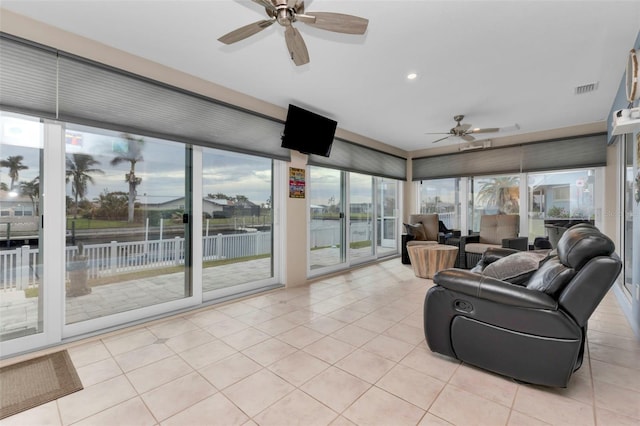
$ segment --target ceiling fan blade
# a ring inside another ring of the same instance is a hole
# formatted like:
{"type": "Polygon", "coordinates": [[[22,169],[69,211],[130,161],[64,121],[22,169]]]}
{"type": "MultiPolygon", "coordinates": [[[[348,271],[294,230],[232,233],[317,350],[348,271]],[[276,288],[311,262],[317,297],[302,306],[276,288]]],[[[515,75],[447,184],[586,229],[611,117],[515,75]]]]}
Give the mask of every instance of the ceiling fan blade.
{"type": "Polygon", "coordinates": [[[285,40],[291,57],[294,63],[298,66],[303,65],[309,62],[309,57],[306,45],[299,32],[292,26],[290,25],[286,27],[285,34],[285,40]]]}
{"type": "Polygon", "coordinates": [[[351,15],[327,12],[309,12],[305,15],[315,17],[315,22],[309,22],[301,17],[298,18],[309,25],[325,30],[349,34],[364,34],[368,25],[368,19],[363,18],[351,15]]]}
{"type": "Polygon", "coordinates": [[[423,134],[430,135],[428,134],[433,135],[450,135],[450,132],[426,132],[423,134]]]}
{"type": "Polygon", "coordinates": [[[275,19],[271,20],[264,20],[258,21],[253,23],[239,28],[224,35],[217,40],[225,44],[231,44],[240,41],[261,31],[273,24],[275,21],[275,19]]]}
{"type": "Polygon", "coordinates": [[[469,124],[460,124],[453,129],[456,131],[462,133],[467,132],[467,130],[472,126],[469,124]]]}
{"type": "Polygon", "coordinates": [[[254,2],[264,7],[268,10],[272,12],[276,12],[276,9],[274,5],[268,0],[251,0],[254,2]]]}
{"type": "Polygon", "coordinates": [[[469,133],[475,133],[473,134],[480,133],[495,133],[500,131],[500,128],[475,128],[468,132],[469,133]]]}
{"type": "Polygon", "coordinates": [[[432,141],[432,143],[436,143],[444,140],[448,138],[449,138],[449,136],[445,136],[445,137],[438,139],[434,141],[432,141]]]}
{"type": "Polygon", "coordinates": [[[475,140],[476,139],[472,136],[468,135],[461,135],[460,137],[464,140],[468,142],[471,142],[475,140]]]}

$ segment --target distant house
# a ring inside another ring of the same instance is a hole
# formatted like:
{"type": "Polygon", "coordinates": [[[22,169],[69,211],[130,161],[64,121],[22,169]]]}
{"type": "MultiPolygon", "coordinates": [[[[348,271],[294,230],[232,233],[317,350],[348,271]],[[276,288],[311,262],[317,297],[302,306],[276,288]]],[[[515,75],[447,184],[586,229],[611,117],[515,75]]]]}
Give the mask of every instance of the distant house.
{"type": "MultiPolygon", "coordinates": [[[[261,207],[249,201],[235,203],[231,200],[221,199],[203,198],[203,213],[211,217],[226,218],[236,215],[241,216],[259,216],[261,212],[261,207]]],[[[182,211],[185,207],[185,197],[180,197],[159,201],[152,203],[141,203],[140,206],[149,211],[182,211]]]]}

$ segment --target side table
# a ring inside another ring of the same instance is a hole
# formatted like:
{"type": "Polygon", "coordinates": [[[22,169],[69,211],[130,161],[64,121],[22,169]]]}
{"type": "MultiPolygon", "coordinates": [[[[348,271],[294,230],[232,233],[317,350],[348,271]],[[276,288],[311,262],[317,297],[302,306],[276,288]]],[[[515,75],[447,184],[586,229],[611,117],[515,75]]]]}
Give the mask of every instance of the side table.
{"type": "Polygon", "coordinates": [[[453,267],[457,258],[458,248],[450,245],[434,244],[433,245],[417,246],[413,246],[407,247],[408,252],[415,275],[422,278],[433,278],[436,272],[453,267]]]}

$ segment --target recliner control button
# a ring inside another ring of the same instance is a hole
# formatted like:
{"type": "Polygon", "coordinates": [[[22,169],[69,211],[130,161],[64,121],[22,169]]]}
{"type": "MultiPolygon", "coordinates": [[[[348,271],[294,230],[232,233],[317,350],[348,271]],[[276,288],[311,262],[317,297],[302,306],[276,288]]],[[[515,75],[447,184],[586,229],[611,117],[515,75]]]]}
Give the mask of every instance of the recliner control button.
{"type": "Polygon", "coordinates": [[[462,300],[457,300],[454,302],[454,306],[456,310],[467,313],[473,311],[473,305],[470,303],[466,301],[462,300]]]}

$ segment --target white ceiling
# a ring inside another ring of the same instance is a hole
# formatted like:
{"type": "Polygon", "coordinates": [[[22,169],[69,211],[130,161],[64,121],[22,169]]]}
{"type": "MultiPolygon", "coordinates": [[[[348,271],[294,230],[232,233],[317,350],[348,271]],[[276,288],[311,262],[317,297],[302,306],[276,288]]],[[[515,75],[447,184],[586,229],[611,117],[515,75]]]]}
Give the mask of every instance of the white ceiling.
{"type": "Polygon", "coordinates": [[[605,121],[625,69],[627,55],[640,29],[640,1],[502,1],[306,0],[306,11],[340,12],[364,17],[370,20],[365,36],[332,33],[296,23],[307,45],[312,62],[297,68],[287,55],[282,28],[276,24],[241,42],[226,47],[216,39],[238,27],[267,17],[262,7],[248,0],[62,1],[3,0],[1,7],[210,81],[282,107],[294,103],[337,120],[341,128],[408,151],[461,143],[456,137],[437,144],[430,143],[439,137],[424,132],[446,132],[455,125],[453,115],[465,114],[465,122],[477,127],[513,127],[510,131],[485,136],[492,137],[539,131],[605,121]],[[597,91],[576,96],[575,87],[597,82],[597,91]],[[417,72],[418,78],[412,81],[405,79],[408,72],[417,72]]]}

